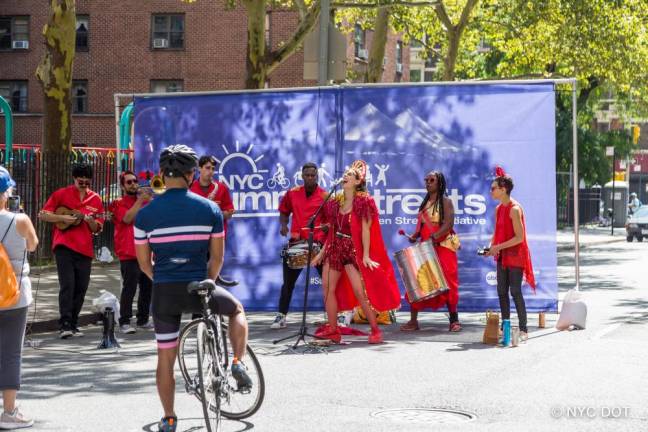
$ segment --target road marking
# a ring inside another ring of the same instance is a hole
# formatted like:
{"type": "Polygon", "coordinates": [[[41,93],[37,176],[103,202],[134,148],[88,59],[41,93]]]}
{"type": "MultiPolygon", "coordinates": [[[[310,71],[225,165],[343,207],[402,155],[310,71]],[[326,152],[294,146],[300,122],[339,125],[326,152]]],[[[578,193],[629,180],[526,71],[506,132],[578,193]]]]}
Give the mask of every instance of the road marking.
{"type": "Polygon", "coordinates": [[[594,340],[598,340],[602,338],[604,336],[612,332],[617,329],[626,322],[622,322],[620,323],[616,323],[608,326],[596,333],[592,339],[594,340]]]}

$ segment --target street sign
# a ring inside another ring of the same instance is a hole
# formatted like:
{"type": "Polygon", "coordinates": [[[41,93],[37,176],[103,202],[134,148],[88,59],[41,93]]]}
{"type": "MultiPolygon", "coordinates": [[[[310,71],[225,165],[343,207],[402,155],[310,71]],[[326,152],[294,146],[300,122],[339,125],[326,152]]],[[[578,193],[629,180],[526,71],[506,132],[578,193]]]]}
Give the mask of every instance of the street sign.
{"type": "Polygon", "coordinates": [[[606,156],[613,156],[614,154],[614,146],[606,146],[606,156]]]}
{"type": "MultiPolygon", "coordinates": [[[[347,59],[346,55],[347,49],[347,41],[345,35],[340,32],[334,25],[329,25],[328,38],[328,60],[329,60],[327,81],[343,81],[346,77],[346,65],[347,59]]],[[[319,24],[304,38],[304,80],[318,80],[319,56],[319,24]]]]}

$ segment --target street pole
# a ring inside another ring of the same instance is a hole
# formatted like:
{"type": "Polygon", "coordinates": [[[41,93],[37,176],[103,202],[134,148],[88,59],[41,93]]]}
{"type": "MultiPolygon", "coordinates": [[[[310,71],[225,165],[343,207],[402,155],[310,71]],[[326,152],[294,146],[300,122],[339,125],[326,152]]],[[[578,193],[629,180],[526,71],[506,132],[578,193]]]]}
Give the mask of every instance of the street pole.
{"type": "Polygon", "coordinates": [[[613,152],[612,157],[613,155],[612,172],[612,194],[611,201],[612,205],[611,224],[611,234],[613,237],[614,233],[614,229],[615,209],[615,176],[616,154],[616,150],[614,146],[613,148],[613,152]]]}
{"type": "Polygon", "coordinates": [[[573,183],[572,183],[574,198],[573,213],[574,211],[574,234],[575,248],[574,252],[575,272],[575,290],[580,291],[580,254],[579,225],[579,178],[578,155],[577,102],[577,83],[576,79],[571,79],[572,93],[572,163],[573,183]]]}
{"type": "Polygon", "coordinates": [[[330,6],[330,0],[321,0],[321,6],[319,24],[319,54],[318,77],[318,86],[326,86],[328,82],[328,73],[329,59],[328,54],[329,50],[328,43],[329,36],[330,6]]]}

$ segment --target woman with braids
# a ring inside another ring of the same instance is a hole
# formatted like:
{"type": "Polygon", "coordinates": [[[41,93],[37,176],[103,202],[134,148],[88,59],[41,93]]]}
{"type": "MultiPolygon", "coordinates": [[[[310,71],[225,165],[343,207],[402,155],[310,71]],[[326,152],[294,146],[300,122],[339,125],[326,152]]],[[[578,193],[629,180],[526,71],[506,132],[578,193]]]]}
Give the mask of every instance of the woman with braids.
{"type": "Polygon", "coordinates": [[[371,326],[371,333],[368,339],[370,344],[383,343],[383,338],[376,321],[376,311],[380,312],[398,308],[400,304],[400,294],[396,281],[393,267],[384,246],[378,218],[378,212],[374,199],[366,192],[366,163],[358,159],[345,173],[343,179],[343,193],[328,201],[324,209],[323,222],[329,225],[328,236],[320,253],[314,258],[313,266],[323,262],[323,285],[328,326],[317,335],[337,343],[341,342],[341,333],[337,323],[337,312],[348,310],[360,305],[371,326]]]}
{"type": "Polygon", "coordinates": [[[520,338],[524,343],[528,338],[526,309],[521,287],[523,277],[535,292],[535,282],[531,260],[530,251],[527,243],[524,211],[518,202],[512,199],[510,195],[514,185],[511,177],[507,175],[501,167],[496,167],[496,177],[492,183],[490,189],[492,198],[500,202],[496,209],[495,230],[487,255],[495,257],[497,264],[497,289],[502,319],[510,319],[510,306],[509,291],[513,298],[518,316],[520,332],[520,338]]]}
{"type": "Polygon", "coordinates": [[[446,195],[446,181],[442,172],[432,171],[424,177],[427,193],[419,209],[417,226],[414,234],[408,237],[411,242],[432,240],[446,280],[449,286],[449,291],[428,299],[412,303],[406,295],[411,308],[411,319],[401,327],[401,331],[419,331],[418,312],[426,308],[437,309],[446,305],[449,312],[449,331],[458,332],[462,329],[458,317],[457,306],[459,297],[458,290],[458,264],[456,252],[459,248],[459,240],[453,229],[454,221],[454,207],[452,201],[446,195]]]}

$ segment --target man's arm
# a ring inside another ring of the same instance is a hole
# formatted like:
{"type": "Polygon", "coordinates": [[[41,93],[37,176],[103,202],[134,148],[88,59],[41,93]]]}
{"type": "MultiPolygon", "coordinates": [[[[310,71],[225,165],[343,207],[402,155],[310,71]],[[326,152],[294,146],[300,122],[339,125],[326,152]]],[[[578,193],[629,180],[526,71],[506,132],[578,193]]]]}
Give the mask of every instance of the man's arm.
{"type": "Polygon", "coordinates": [[[133,223],[138,211],[140,210],[144,203],[150,199],[151,195],[147,192],[142,192],[138,197],[134,204],[124,215],[122,219],[122,222],[127,225],[133,223]]]}
{"type": "Polygon", "coordinates": [[[223,264],[224,252],[224,237],[211,237],[209,244],[210,258],[208,264],[208,278],[215,280],[220,273],[223,264]]]}
{"type": "Polygon", "coordinates": [[[149,279],[153,280],[153,271],[152,258],[151,250],[149,245],[146,241],[145,243],[136,243],[135,247],[137,259],[140,270],[149,277],[149,279]]]}

